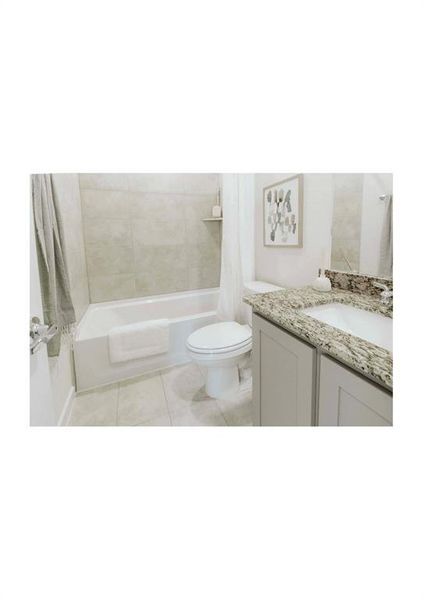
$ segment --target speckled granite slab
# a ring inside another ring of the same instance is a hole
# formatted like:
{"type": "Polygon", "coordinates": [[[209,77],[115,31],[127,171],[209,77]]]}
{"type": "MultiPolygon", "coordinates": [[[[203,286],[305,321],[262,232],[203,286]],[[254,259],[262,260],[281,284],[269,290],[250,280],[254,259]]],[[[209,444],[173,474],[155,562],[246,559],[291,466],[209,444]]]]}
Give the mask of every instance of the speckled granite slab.
{"type": "Polygon", "coordinates": [[[336,289],[325,293],[315,291],[310,287],[296,289],[291,289],[263,294],[257,294],[244,297],[244,301],[251,306],[255,312],[301,338],[364,375],[392,390],[393,382],[393,358],[392,353],[363,339],[326,324],[299,311],[304,308],[336,302],[347,304],[392,318],[392,309],[381,304],[379,299],[369,295],[350,292],[336,289]]]}
{"type": "Polygon", "coordinates": [[[380,289],[374,286],[374,282],[385,284],[389,290],[393,290],[393,280],[389,278],[384,278],[376,276],[365,275],[341,271],[325,269],[325,275],[331,280],[332,288],[335,289],[339,289],[358,293],[371,295],[376,297],[380,296],[380,289]]]}

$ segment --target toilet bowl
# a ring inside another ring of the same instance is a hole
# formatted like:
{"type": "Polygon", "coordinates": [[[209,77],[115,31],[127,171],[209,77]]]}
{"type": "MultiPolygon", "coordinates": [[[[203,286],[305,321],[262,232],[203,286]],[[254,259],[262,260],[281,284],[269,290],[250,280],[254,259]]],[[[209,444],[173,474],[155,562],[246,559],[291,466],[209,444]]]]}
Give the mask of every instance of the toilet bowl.
{"type": "MultiPolygon", "coordinates": [[[[213,398],[222,399],[236,393],[239,388],[239,366],[248,356],[252,348],[251,311],[249,312],[248,324],[242,325],[234,321],[219,322],[199,329],[192,333],[188,338],[186,344],[188,354],[193,362],[207,369],[206,378],[206,393],[213,398]]],[[[249,282],[244,289],[245,294],[263,293],[283,289],[264,282],[249,282]]]]}
{"type": "Polygon", "coordinates": [[[201,328],[190,335],[187,341],[187,350],[190,357],[195,363],[207,369],[206,380],[206,393],[213,398],[222,398],[237,391],[239,384],[238,364],[252,348],[252,335],[250,325],[241,325],[233,320],[214,324],[201,328]]]}

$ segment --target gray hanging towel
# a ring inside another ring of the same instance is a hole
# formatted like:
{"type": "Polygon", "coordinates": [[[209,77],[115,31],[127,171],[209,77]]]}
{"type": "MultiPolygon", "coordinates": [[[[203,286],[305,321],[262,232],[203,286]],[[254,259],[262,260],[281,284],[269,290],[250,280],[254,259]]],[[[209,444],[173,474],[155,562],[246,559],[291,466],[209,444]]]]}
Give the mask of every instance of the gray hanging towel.
{"type": "Polygon", "coordinates": [[[75,320],[75,313],[71,297],[69,278],[65,258],[63,228],[58,203],[53,191],[52,178],[50,174],[42,174],[40,175],[32,175],[32,194],[37,252],[39,267],[41,291],[44,314],[44,323],[49,324],[57,324],[59,331],[48,344],[48,356],[58,356],[60,351],[61,335],[75,320]]]}
{"type": "Polygon", "coordinates": [[[387,196],[385,202],[385,212],[381,238],[380,251],[379,276],[384,277],[392,277],[393,271],[393,217],[392,196],[387,196]]]}

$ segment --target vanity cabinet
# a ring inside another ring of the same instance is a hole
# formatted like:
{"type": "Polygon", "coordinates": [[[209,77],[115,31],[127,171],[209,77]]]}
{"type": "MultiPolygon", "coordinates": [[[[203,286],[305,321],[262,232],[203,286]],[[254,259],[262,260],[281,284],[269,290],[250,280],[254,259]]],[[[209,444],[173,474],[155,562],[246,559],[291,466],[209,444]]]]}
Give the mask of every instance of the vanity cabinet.
{"type": "Polygon", "coordinates": [[[253,425],[272,426],[292,426],[311,425],[313,421],[314,393],[316,350],[311,346],[259,316],[253,313],[253,425]]]}
{"type": "Polygon", "coordinates": [[[323,355],[313,346],[267,320],[254,313],[253,320],[253,425],[270,426],[392,426],[392,394],[388,391],[330,357],[323,355]]]}
{"type": "Polygon", "coordinates": [[[392,425],[392,394],[332,359],[323,355],[320,360],[320,378],[318,400],[318,425],[325,426],[387,426],[392,425]]]}

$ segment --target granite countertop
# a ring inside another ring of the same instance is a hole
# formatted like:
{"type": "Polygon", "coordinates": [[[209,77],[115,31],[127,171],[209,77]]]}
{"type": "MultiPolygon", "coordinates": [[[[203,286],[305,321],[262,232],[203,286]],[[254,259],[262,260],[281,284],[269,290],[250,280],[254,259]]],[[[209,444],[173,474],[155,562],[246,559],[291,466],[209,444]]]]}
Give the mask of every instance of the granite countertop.
{"type": "Polygon", "coordinates": [[[301,338],[352,368],[387,388],[392,389],[393,383],[393,358],[392,353],[363,339],[331,326],[300,312],[304,308],[336,302],[352,305],[357,308],[377,313],[392,318],[392,308],[381,304],[379,298],[365,294],[334,289],[329,292],[318,292],[309,287],[259,294],[244,297],[244,301],[252,307],[253,311],[301,338]]]}

